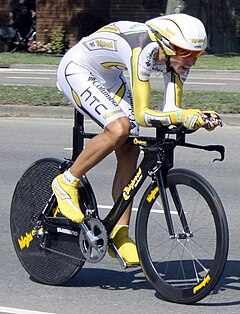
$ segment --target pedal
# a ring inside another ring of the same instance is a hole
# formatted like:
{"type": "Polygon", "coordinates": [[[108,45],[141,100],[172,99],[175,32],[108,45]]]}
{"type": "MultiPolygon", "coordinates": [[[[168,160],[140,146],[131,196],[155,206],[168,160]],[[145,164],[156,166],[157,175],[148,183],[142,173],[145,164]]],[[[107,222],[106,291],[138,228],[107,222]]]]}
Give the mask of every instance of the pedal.
{"type": "Polygon", "coordinates": [[[116,247],[113,243],[109,241],[109,245],[108,243],[110,249],[112,250],[120,264],[120,265],[122,268],[122,269],[126,270],[129,266],[122,257],[116,247]]]}

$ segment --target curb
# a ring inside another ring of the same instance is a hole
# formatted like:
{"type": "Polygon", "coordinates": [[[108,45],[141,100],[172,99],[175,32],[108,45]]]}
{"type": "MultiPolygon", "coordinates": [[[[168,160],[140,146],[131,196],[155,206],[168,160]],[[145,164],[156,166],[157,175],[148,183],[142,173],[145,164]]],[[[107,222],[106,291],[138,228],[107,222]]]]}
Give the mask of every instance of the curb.
{"type": "Polygon", "coordinates": [[[223,126],[235,126],[240,127],[240,114],[220,114],[221,118],[222,118],[223,126]]]}
{"type": "Polygon", "coordinates": [[[40,106],[18,105],[0,105],[0,117],[11,118],[46,118],[67,119],[72,119],[74,116],[74,112],[73,107],[69,106],[40,106]]]}
{"type": "Polygon", "coordinates": [[[41,64],[6,64],[0,63],[0,68],[4,68],[19,69],[52,69],[56,70],[58,67],[58,65],[41,64]]]}
{"type": "MultiPolygon", "coordinates": [[[[74,111],[73,107],[69,106],[40,106],[18,105],[0,105],[0,118],[39,118],[62,119],[74,119],[74,111]]],[[[240,126],[240,114],[221,114],[222,121],[224,126],[240,126]]]]}

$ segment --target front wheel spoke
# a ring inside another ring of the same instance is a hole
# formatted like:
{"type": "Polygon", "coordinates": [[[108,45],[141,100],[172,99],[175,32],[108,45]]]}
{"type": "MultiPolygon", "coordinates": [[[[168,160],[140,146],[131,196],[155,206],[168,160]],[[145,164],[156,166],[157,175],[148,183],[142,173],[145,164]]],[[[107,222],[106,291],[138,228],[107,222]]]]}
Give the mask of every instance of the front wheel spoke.
{"type": "Polygon", "coordinates": [[[164,272],[164,273],[167,279],[168,276],[167,275],[169,271],[168,270],[170,267],[170,274],[171,272],[171,267],[169,266],[172,261],[172,256],[173,254],[171,253],[175,252],[177,245],[175,245],[174,241],[171,246],[170,251],[169,250],[168,254],[165,255],[162,260],[164,260],[162,261],[166,260],[166,266],[164,272]]]}
{"type": "MultiPolygon", "coordinates": [[[[195,255],[193,254],[191,249],[189,249],[184,245],[183,245],[182,241],[177,239],[178,243],[183,247],[185,251],[189,253],[189,254],[192,258],[192,261],[198,262],[197,263],[207,274],[208,270],[206,267],[205,269],[205,267],[195,255]]],[[[190,243],[189,246],[190,248],[190,243]]],[[[190,242],[189,240],[188,242],[190,242]]]]}

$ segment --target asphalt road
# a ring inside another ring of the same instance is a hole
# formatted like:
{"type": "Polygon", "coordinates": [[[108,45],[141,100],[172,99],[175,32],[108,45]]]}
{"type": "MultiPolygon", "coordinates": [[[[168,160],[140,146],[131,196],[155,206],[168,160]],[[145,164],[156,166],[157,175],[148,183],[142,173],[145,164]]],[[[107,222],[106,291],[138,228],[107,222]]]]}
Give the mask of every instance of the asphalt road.
{"type": "MultiPolygon", "coordinates": [[[[240,221],[239,208],[240,192],[239,169],[239,149],[240,127],[226,126],[213,132],[208,132],[201,130],[192,135],[188,140],[211,144],[223,144],[226,148],[226,158],[224,162],[213,163],[214,154],[189,150],[179,150],[175,166],[187,167],[200,173],[208,179],[218,192],[223,202],[227,214],[230,232],[230,246],[229,257],[224,277],[215,291],[199,303],[193,306],[174,304],[163,301],[155,292],[146,280],[140,268],[124,271],[120,267],[116,261],[107,256],[98,264],[86,264],[82,270],[73,281],[66,286],[53,287],[41,285],[30,280],[28,275],[19,263],[11,243],[9,224],[9,212],[12,193],[18,179],[29,164],[42,157],[51,156],[62,158],[71,156],[72,124],[71,119],[56,119],[0,118],[0,127],[1,131],[0,142],[0,158],[1,162],[0,173],[0,202],[1,206],[0,233],[0,313],[14,313],[35,314],[31,311],[62,314],[69,312],[74,313],[112,313],[119,314],[128,313],[132,314],[183,313],[240,313],[240,270],[239,229],[240,221]]],[[[102,211],[106,211],[111,202],[110,190],[115,164],[114,157],[112,153],[108,158],[93,170],[88,175],[96,193],[97,199],[102,211]]],[[[88,121],[85,130],[96,131],[94,123],[88,121]]],[[[133,233],[135,214],[133,211],[131,229],[133,233]]],[[[153,131],[144,128],[143,133],[148,134],[153,131]]]]}
{"type": "MultiPolygon", "coordinates": [[[[56,66],[40,65],[13,65],[9,68],[0,68],[0,85],[23,85],[42,86],[47,85],[47,86],[56,84],[56,66]]],[[[185,90],[197,90],[233,92],[239,92],[240,75],[240,71],[226,71],[198,70],[192,69],[187,81],[185,82],[184,86],[185,90]]],[[[161,77],[157,77],[153,74],[151,78],[151,84],[152,88],[157,89],[163,89],[163,81],[161,77]]],[[[128,77],[127,73],[125,77],[128,77]]]]}

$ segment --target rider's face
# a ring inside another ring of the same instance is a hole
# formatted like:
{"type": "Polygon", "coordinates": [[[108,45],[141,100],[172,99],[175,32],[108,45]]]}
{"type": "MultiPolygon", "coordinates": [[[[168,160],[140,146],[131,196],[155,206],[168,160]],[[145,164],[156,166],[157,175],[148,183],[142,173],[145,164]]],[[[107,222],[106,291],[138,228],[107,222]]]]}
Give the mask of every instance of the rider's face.
{"type": "MultiPolygon", "coordinates": [[[[170,57],[170,61],[171,65],[175,71],[175,72],[179,74],[183,74],[190,68],[194,65],[197,59],[197,57],[190,56],[185,58],[175,55],[170,57]]],[[[158,57],[158,61],[163,64],[165,64],[165,54],[163,50],[160,47],[158,57]]]]}
{"type": "Polygon", "coordinates": [[[175,56],[171,56],[170,59],[171,66],[172,66],[176,73],[181,74],[183,74],[195,64],[197,59],[196,57],[189,57],[183,58],[176,55],[175,56]]]}

